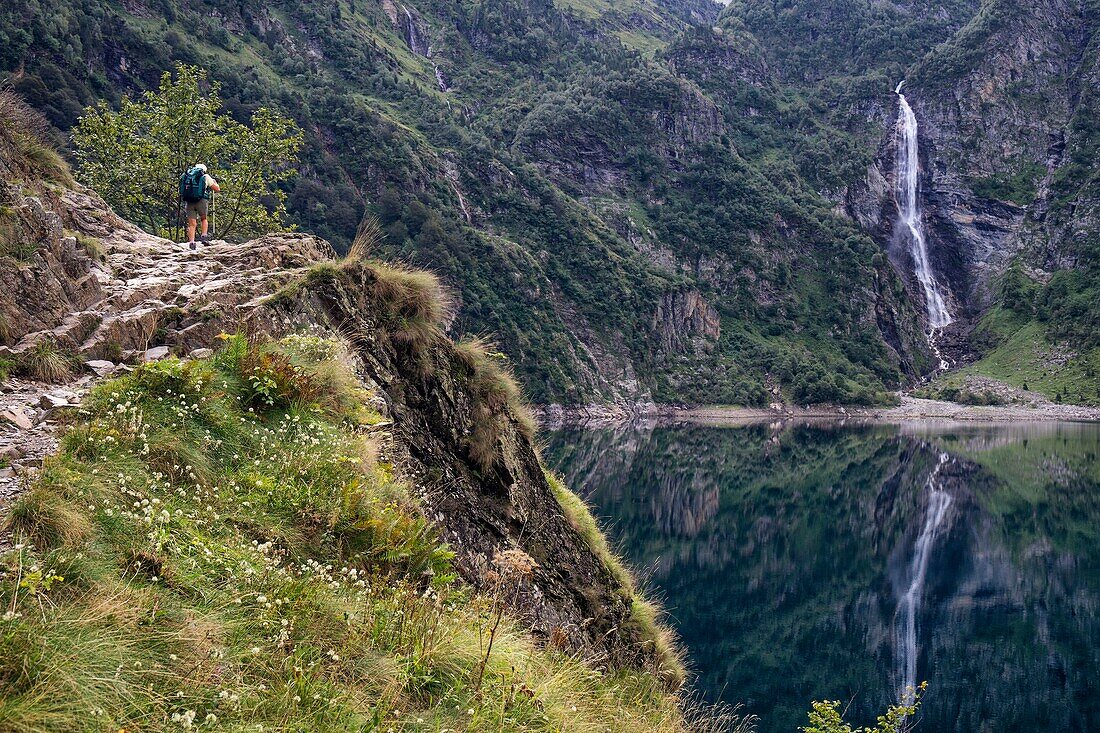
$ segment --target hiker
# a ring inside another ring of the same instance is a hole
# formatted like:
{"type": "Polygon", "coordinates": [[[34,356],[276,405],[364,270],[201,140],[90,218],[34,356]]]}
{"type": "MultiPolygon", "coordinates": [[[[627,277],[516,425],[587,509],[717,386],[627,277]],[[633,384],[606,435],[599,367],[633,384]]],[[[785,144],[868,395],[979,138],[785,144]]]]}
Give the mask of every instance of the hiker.
{"type": "Polygon", "coordinates": [[[207,173],[207,165],[200,163],[193,166],[182,175],[180,181],[180,195],[182,200],[186,205],[186,212],[187,222],[186,226],[189,245],[192,250],[198,248],[195,241],[196,227],[196,220],[201,218],[200,241],[206,242],[208,238],[208,211],[214,192],[220,191],[220,186],[214,178],[207,173]]]}

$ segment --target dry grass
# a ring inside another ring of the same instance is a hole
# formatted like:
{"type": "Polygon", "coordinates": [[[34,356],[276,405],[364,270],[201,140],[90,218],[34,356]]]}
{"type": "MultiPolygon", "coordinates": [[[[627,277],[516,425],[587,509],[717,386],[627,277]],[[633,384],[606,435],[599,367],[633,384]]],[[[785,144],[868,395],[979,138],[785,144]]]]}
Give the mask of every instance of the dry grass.
{"type": "Polygon", "coordinates": [[[471,414],[471,429],[467,444],[471,457],[482,470],[489,470],[501,456],[508,425],[513,425],[518,433],[533,442],[537,431],[536,419],[524,400],[518,383],[503,362],[505,356],[499,353],[493,343],[483,338],[471,338],[455,344],[454,352],[472,399],[471,414]]]}
{"type": "Polygon", "coordinates": [[[384,236],[377,218],[368,215],[361,222],[344,261],[363,262],[373,255],[383,241],[384,236]]]}
{"type": "Polygon", "coordinates": [[[386,334],[391,341],[406,348],[413,354],[420,354],[443,337],[442,324],[449,306],[448,298],[437,277],[432,273],[401,265],[391,265],[373,261],[368,267],[374,278],[369,286],[371,298],[377,309],[380,322],[386,334]]]}
{"type": "Polygon", "coordinates": [[[49,124],[43,116],[24,102],[15,92],[7,88],[0,88],[0,154],[4,154],[7,147],[9,157],[17,158],[7,162],[29,178],[35,177],[68,186],[74,183],[71,172],[65,162],[49,139],[49,124]]]}

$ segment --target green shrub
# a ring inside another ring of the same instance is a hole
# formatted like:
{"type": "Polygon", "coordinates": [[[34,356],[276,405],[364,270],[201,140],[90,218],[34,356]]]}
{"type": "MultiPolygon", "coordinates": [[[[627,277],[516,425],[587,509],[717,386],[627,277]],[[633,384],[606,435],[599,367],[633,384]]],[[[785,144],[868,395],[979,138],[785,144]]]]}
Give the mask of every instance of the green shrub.
{"type": "Polygon", "coordinates": [[[808,714],[809,724],[799,729],[804,733],[902,733],[909,729],[905,723],[916,714],[920,705],[920,699],[927,687],[927,683],[922,681],[917,690],[912,691],[911,700],[890,706],[884,714],[879,716],[874,727],[866,727],[854,728],[843,720],[840,708],[840,701],[818,701],[813,703],[812,709],[808,714]]]}

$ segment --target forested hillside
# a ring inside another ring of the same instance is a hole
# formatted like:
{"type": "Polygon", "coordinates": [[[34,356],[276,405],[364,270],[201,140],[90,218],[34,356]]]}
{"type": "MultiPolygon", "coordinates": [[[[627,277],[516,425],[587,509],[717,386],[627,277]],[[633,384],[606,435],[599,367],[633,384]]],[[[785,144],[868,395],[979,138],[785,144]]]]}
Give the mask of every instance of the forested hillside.
{"type": "MultiPolygon", "coordinates": [[[[735,0],[726,10],[705,0],[420,0],[319,0],[309,3],[178,0],[14,0],[0,9],[0,73],[64,135],[89,103],[152,87],[177,61],[209,68],[234,116],[243,119],[262,103],[294,116],[307,135],[300,175],[288,184],[288,210],[299,227],[347,244],[364,214],[377,216],[386,234],[381,253],[436,270],[456,295],[452,331],[490,333],[510,357],[536,402],[661,401],[759,404],[776,400],[873,402],[932,368],[918,297],[903,261],[888,256],[896,82],[911,71],[918,118],[959,106],[944,95],[950,73],[965,76],[1006,47],[1009,32],[1030,40],[1045,16],[1028,25],[993,1],[863,3],[840,0],[816,4],[735,0]]],[[[962,180],[973,200],[1004,209],[1033,187],[1038,168],[992,169],[944,152],[991,135],[982,119],[1024,124],[1028,117],[980,115],[977,121],[944,120],[929,127],[930,217],[939,217],[933,248],[960,305],[959,354],[995,348],[999,335],[971,339],[970,330],[987,308],[1000,309],[1001,275],[1025,252],[1077,252],[1040,265],[1020,260],[1021,288],[1043,290],[1045,310],[1024,309],[1017,318],[1057,321],[1066,338],[1095,323],[1072,299],[1090,282],[1091,240],[1063,246],[1051,226],[1013,227],[1009,257],[982,256],[995,242],[951,230],[959,218],[936,203],[940,181],[962,180]]],[[[1096,13],[1083,4],[1063,23],[1078,30],[1042,52],[1065,61],[1053,73],[1067,106],[1051,127],[1072,131],[1044,201],[1069,200],[1096,171],[1090,155],[1089,86],[1081,65],[1096,13]]],[[[1029,100],[1025,87],[1007,78],[1004,95],[1029,100]]],[[[1060,12],[1075,3],[1043,2],[1060,12]]]]}

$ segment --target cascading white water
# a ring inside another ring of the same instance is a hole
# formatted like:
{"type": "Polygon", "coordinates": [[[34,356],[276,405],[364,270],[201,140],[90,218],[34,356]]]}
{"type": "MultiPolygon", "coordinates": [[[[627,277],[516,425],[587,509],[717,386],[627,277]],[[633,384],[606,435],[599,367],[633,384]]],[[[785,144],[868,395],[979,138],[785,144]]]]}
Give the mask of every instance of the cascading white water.
{"type": "MultiPolygon", "coordinates": [[[[406,40],[407,44],[413,52],[430,60],[433,56],[432,47],[422,34],[411,12],[407,6],[401,5],[405,16],[407,27],[406,40]]],[[[432,66],[439,89],[443,92],[449,91],[449,86],[443,73],[439,66],[433,62],[432,66]]]]}
{"type": "MultiPolygon", "coordinates": [[[[900,217],[894,235],[903,238],[912,257],[916,276],[923,290],[929,329],[929,341],[935,350],[937,333],[951,323],[953,319],[931,265],[921,214],[919,199],[919,170],[918,127],[916,117],[901,89],[905,83],[903,79],[895,89],[900,105],[898,128],[896,200],[900,217]]],[[[949,365],[941,359],[941,367],[945,369],[949,365]]]]}
{"type": "Polygon", "coordinates": [[[907,586],[899,599],[895,619],[896,672],[899,683],[899,695],[902,702],[911,703],[917,683],[916,670],[918,654],[917,621],[923,598],[928,566],[935,540],[943,525],[953,498],[939,487],[939,475],[949,456],[940,453],[939,462],[927,479],[925,486],[928,491],[928,504],[922,528],[915,543],[908,569],[907,586]]]}
{"type": "Polygon", "coordinates": [[[402,6],[408,27],[406,40],[411,50],[415,53],[422,56],[428,57],[430,53],[429,46],[424,40],[408,7],[402,6]]]}

